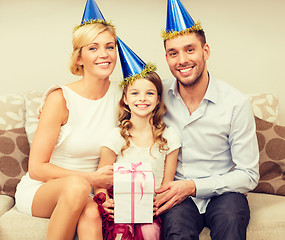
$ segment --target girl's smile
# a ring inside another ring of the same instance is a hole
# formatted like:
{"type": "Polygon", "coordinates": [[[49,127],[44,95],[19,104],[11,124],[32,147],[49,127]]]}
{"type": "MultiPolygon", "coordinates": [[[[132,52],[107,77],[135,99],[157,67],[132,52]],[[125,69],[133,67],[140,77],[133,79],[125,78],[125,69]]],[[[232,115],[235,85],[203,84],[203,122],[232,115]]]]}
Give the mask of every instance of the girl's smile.
{"type": "Polygon", "coordinates": [[[129,85],[124,99],[125,104],[128,105],[131,111],[132,117],[134,116],[145,117],[150,117],[152,113],[159,101],[158,99],[157,90],[154,84],[148,80],[146,79],[138,79],[131,85],[129,85]]]}

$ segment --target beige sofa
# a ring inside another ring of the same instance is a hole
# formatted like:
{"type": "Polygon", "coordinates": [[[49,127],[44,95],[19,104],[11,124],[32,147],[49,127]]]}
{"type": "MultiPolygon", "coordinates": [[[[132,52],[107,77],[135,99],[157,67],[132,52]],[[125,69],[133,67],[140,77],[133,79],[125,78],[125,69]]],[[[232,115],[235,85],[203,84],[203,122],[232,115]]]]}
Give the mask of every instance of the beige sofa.
{"type": "MultiPolygon", "coordinates": [[[[15,206],[13,197],[16,185],[21,177],[27,170],[29,148],[37,123],[38,108],[40,103],[41,93],[35,92],[30,92],[24,95],[17,94],[0,96],[0,240],[14,240],[18,239],[25,240],[40,240],[45,238],[49,219],[44,219],[28,216],[18,212],[15,206]]],[[[260,163],[261,177],[260,182],[255,191],[247,194],[248,199],[251,211],[251,217],[247,232],[247,239],[252,240],[278,240],[285,239],[285,196],[285,190],[283,187],[284,181],[282,177],[285,171],[285,160],[284,151],[280,151],[285,141],[285,127],[278,126],[278,100],[276,96],[272,94],[261,94],[250,97],[254,112],[259,118],[256,118],[257,128],[257,133],[260,151],[260,163]]],[[[209,231],[206,227],[200,235],[200,240],[206,240],[210,239],[209,231]]]]}

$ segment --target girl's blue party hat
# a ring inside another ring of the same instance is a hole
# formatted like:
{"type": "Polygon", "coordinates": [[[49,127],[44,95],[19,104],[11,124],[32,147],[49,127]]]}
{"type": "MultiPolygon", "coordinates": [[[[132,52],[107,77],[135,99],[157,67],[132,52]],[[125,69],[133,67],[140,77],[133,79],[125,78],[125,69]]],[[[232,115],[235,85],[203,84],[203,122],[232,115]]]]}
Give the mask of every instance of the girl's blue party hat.
{"type": "Polygon", "coordinates": [[[125,87],[130,84],[137,79],[145,77],[147,73],[153,72],[156,70],[156,66],[152,64],[147,64],[134,53],[118,36],[117,38],[118,50],[124,79],[122,80],[120,85],[124,88],[125,87]]]}

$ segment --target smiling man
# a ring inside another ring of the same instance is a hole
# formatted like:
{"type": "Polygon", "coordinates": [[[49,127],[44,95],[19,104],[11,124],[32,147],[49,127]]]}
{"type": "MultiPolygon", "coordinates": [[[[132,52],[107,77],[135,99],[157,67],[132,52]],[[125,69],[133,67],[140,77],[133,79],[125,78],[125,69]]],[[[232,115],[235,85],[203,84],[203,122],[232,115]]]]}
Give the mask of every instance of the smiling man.
{"type": "Polygon", "coordinates": [[[166,125],[174,127],[180,136],[182,144],[179,154],[175,181],[162,186],[156,193],[165,192],[165,196],[155,203],[158,208],[157,214],[162,214],[163,225],[166,239],[199,239],[199,234],[205,226],[211,229],[211,238],[217,240],[239,240],[246,239],[246,231],[250,216],[250,212],[247,200],[244,193],[254,189],[258,182],[259,176],[258,169],[259,153],[255,130],[255,124],[249,100],[246,96],[226,83],[214,77],[208,72],[206,62],[210,56],[210,48],[206,41],[205,34],[200,24],[194,22],[179,0],[168,0],[167,29],[163,35],[167,63],[175,79],[164,82],[164,98],[168,110],[164,119],[166,125]]]}

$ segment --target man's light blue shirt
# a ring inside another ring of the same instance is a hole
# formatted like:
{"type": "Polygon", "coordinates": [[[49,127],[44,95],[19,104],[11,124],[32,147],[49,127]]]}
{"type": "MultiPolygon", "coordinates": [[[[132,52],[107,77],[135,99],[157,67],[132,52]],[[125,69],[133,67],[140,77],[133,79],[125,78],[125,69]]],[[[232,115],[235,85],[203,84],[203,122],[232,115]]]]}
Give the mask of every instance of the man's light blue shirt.
{"type": "Polygon", "coordinates": [[[209,75],[209,83],[205,95],[198,108],[191,115],[189,112],[178,91],[176,80],[163,81],[164,87],[164,98],[167,108],[167,112],[163,119],[167,126],[171,126],[175,128],[181,139],[182,146],[179,152],[176,175],[175,180],[193,180],[196,185],[196,197],[192,197],[198,208],[200,213],[204,213],[210,198],[227,192],[238,192],[242,193],[247,192],[255,188],[259,179],[259,153],[254,118],[248,97],[223,81],[214,78],[209,75]]]}

